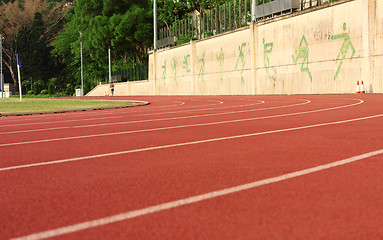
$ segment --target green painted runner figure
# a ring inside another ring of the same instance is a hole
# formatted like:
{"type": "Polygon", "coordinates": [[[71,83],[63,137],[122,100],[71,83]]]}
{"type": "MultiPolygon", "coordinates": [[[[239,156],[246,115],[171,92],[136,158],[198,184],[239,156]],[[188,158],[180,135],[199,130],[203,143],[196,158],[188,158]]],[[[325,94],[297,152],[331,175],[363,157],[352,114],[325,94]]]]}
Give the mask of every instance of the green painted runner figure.
{"type": "Polygon", "coordinates": [[[173,57],[173,62],[172,69],[174,73],[174,82],[175,80],[177,87],[178,85],[178,83],[176,79],[176,74],[177,70],[176,72],[178,64],[178,63],[176,59],[174,58],[173,57]]]}
{"type": "MultiPolygon", "coordinates": [[[[336,64],[339,60],[340,62],[338,68],[334,77],[334,82],[338,76],[340,69],[343,63],[343,61],[346,57],[347,53],[351,47],[352,53],[350,58],[350,62],[352,60],[355,53],[355,48],[354,48],[348,33],[342,33],[340,34],[331,36],[331,40],[341,39],[344,38],[344,41],[341,48],[336,60],[336,64]]],[[[343,25],[343,29],[345,32],[346,28],[346,23],[344,23],[343,25]]]]}
{"type": "Polygon", "coordinates": [[[247,46],[247,43],[242,43],[239,47],[239,56],[238,56],[235,69],[237,70],[238,64],[240,59],[242,63],[241,74],[241,84],[244,85],[245,83],[243,75],[243,71],[245,66],[246,60],[245,62],[245,57],[243,51],[243,47],[247,46]]]}
{"type": "Polygon", "coordinates": [[[187,73],[191,71],[188,66],[188,59],[190,56],[190,54],[189,54],[185,56],[184,55],[183,68],[184,69],[185,69],[187,73]]]}
{"type": "Polygon", "coordinates": [[[200,78],[201,76],[202,80],[203,81],[204,81],[205,69],[205,52],[203,52],[203,55],[201,59],[199,59],[199,63],[200,61],[202,64],[200,68],[199,75],[200,78]]]}
{"type": "Polygon", "coordinates": [[[163,69],[162,74],[162,79],[161,77],[162,81],[165,81],[166,75],[166,60],[164,60],[164,65],[162,67],[162,71],[163,69]]]}
{"type": "Polygon", "coordinates": [[[264,63],[268,78],[269,78],[270,81],[271,79],[271,77],[269,73],[269,60],[268,53],[269,55],[272,51],[273,47],[273,42],[269,43],[265,43],[265,39],[263,39],[264,49],[264,63]]]}
{"type": "Polygon", "coordinates": [[[308,72],[310,79],[311,83],[312,81],[312,76],[308,66],[309,64],[309,50],[308,45],[306,40],[305,35],[303,35],[299,46],[299,49],[295,49],[296,58],[293,54],[292,57],[295,65],[296,63],[297,65],[298,59],[303,59],[303,61],[301,67],[301,72],[308,72]]]}
{"type": "Polygon", "coordinates": [[[222,47],[220,53],[221,54],[216,54],[216,57],[220,67],[220,77],[222,83],[223,81],[223,75],[224,59],[224,53],[222,47]]]}

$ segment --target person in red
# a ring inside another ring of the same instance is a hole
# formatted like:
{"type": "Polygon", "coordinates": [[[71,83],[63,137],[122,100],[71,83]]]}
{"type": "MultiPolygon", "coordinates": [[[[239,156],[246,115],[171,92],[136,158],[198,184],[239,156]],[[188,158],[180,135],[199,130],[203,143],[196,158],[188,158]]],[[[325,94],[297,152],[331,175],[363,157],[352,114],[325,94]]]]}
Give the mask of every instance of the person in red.
{"type": "Polygon", "coordinates": [[[110,88],[111,96],[115,95],[114,94],[114,83],[110,83],[110,88]]]}

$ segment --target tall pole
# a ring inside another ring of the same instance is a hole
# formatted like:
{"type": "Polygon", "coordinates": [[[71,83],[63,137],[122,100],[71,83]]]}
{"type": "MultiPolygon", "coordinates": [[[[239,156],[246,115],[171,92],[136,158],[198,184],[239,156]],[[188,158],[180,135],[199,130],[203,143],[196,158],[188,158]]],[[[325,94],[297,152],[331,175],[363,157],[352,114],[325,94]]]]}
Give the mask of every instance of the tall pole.
{"type": "Polygon", "coordinates": [[[18,83],[19,87],[20,101],[21,103],[22,101],[22,92],[21,83],[20,68],[21,66],[20,61],[18,55],[18,53],[16,53],[17,63],[18,79],[19,85],[18,83]]]}
{"type": "Polygon", "coordinates": [[[4,85],[3,72],[2,63],[3,65],[2,56],[2,42],[4,39],[0,33],[0,79],[1,87],[0,85],[2,92],[2,98],[4,98],[4,85]]]}
{"type": "Polygon", "coordinates": [[[258,0],[252,0],[251,5],[251,23],[255,23],[256,21],[255,11],[256,5],[256,1],[258,0]]]}
{"type": "Polygon", "coordinates": [[[80,46],[81,62],[81,96],[85,95],[84,94],[83,78],[83,58],[82,43],[82,33],[80,32],[79,31],[80,35],[80,46]]]}
{"type": "Polygon", "coordinates": [[[156,0],[154,0],[153,13],[154,17],[153,15],[154,23],[154,51],[158,50],[157,49],[157,5],[156,0]]]}
{"type": "Polygon", "coordinates": [[[109,83],[111,83],[111,51],[109,47],[108,51],[109,63],[109,83]]]}

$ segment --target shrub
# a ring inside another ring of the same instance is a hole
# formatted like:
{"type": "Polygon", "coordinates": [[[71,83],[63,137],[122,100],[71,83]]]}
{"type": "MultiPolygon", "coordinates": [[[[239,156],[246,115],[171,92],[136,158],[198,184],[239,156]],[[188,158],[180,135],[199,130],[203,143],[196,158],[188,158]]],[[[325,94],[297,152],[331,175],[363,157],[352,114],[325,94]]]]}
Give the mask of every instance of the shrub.
{"type": "Polygon", "coordinates": [[[48,90],[47,89],[43,89],[40,94],[44,95],[48,94],[48,90]]]}
{"type": "Polygon", "coordinates": [[[44,87],[44,82],[42,80],[39,80],[35,81],[33,85],[34,85],[33,90],[34,90],[34,94],[36,95],[39,94],[44,87]]]}
{"type": "Polygon", "coordinates": [[[48,87],[48,93],[50,94],[54,94],[56,91],[56,86],[57,78],[51,78],[50,80],[49,78],[48,87]]]}
{"type": "Polygon", "coordinates": [[[34,95],[34,90],[30,90],[26,93],[29,95],[34,95]]]}
{"type": "Polygon", "coordinates": [[[70,95],[69,96],[73,95],[74,91],[75,93],[73,86],[69,83],[68,85],[67,83],[66,90],[66,95],[70,95]]]}

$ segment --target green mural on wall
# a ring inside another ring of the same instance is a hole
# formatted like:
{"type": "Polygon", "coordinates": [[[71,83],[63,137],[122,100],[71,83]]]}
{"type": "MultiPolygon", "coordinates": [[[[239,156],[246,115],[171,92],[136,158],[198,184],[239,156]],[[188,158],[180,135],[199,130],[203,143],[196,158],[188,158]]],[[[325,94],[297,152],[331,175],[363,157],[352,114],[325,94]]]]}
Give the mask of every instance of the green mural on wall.
{"type": "Polygon", "coordinates": [[[189,68],[189,64],[188,63],[189,61],[188,60],[190,56],[190,54],[189,54],[185,56],[184,55],[183,68],[184,69],[185,69],[187,73],[191,71],[189,68]]]}
{"type": "Polygon", "coordinates": [[[235,70],[237,70],[238,64],[241,60],[242,65],[241,70],[241,84],[244,85],[245,83],[244,77],[243,76],[243,72],[246,62],[246,60],[243,52],[243,48],[247,46],[248,45],[247,41],[246,43],[242,43],[238,48],[239,48],[239,54],[237,58],[236,67],[235,65],[235,70]]]}
{"type": "Polygon", "coordinates": [[[197,61],[201,63],[201,66],[199,72],[199,77],[197,78],[202,78],[202,81],[204,81],[205,71],[205,51],[204,51],[201,59],[200,59],[197,61]]]}
{"type": "Polygon", "coordinates": [[[166,60],[164,60],[164,63],[162,67],[162,75],[161,79],[164,83],[166,76],[166,60]]]}
{"type": "Polygon", "coordinates": [[[299,59],[303,59],[303,61],[301,67],[301,72],[307,72],[309,75],[311,83],[312,81],[312,77],[311,73],[309,69],[309,49],[307,41],[305,37],[305,35],[303,35],[299,45],[299,48],[294,50],[296,51],[295,52],[296,56],[292,55],[292,57],[295,65],[297,63],[299,59]]]}
{"type": "Polygon", "coordinates": [[[173,58],[173,62],[172,69],[174,73],[174,82],[175,80],[177,87],[178,85],[178,81],[177,83],[176,75],[177,71],[178,63],[176,58],[173,58]]]}
{"type": "Polygon", "coordinates": [[[222,47],[221,50],[219,54],[216,54],[217,62],[219,63],[220,69],[220,76],[221,82],[223,82],[223,78],[224,62],[224,53],[222,47]]]}
{"type": "MultiPolygon", "coordinates": [[[[342,45],[339,53],[336,60],[336,64],[340,61],[335,75],[334,77],[334,81],[337,79],[339,72],[343,63],[344,58],[345,59],[348,52],[351,47],[351,49],[352,53],[350,58],[350,62],[352,60],[355,53],[355,49],[352,43],[348,33],[342,33],[340,34],[339,34],[331,36],[331,40],[343,39],[344,37],[344,41],[342,45]]],[[[343,30],[346,31],[346,23],[344,23],[343,26],[343,30]]]]}
{"type": "Polygon", "coordinates": [[[263,39],[264,49],[264,63],[268,78],[269,78],[270,81],[271,79],[269,72],[269,60],[268,53],[269,55],[272,51],[273,47],[273,42],[267,43],[265,43],[265,39],[263,39]]]}

